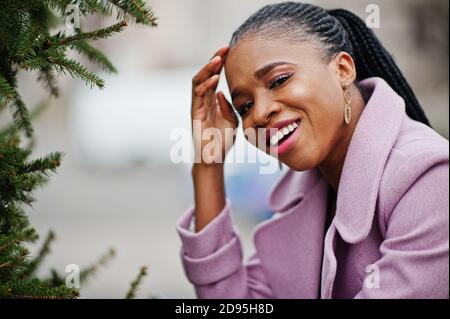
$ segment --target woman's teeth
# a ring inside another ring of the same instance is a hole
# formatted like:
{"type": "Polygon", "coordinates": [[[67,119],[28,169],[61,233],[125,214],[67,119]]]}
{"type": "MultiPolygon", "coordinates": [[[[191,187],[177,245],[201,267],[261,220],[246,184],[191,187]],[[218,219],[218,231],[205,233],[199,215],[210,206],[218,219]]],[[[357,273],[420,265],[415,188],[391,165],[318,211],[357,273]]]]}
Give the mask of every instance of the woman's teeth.
{"type": "Polygon", "coordinates": [[[288,135],[295,130],[298,126],[297,122],[290,124],[287,126],[278,130],[278,132],[271,137],[270,141],[270,145],[272,146],[276,146],[280,140],[284,137],[288,135]]]}

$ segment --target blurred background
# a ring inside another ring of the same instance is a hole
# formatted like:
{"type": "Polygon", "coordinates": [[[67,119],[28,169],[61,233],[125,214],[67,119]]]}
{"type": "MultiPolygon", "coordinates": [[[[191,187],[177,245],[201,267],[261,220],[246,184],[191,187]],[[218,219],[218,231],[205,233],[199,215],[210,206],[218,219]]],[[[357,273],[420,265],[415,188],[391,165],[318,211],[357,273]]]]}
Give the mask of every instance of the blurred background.
{"type": "MultiPolygon", "coordinates": [[[[35,151],[36,157],[54,151],[63,151],[65,155],[62,165],[46,186],[36,193],[37,202],[28,210],[31,222],[43,237],[50,228],[56,232],[57,238],[50,255],[40,270],[46,276],[51,265],[63,273],[67,264],[89,265],[110,247],[117,249],[117,256],[87,284],[81,287],[81,298],[123,298],[140,265],[148,265],[149,272],[138,293],[139,298],[194,298],[194,291],[184,275],[179,257],[180,241],[175,229],[176,221],[193,202],[189,164],[173,164],[170,159],[170,148],[177,142],[170,137],[175,127],[189,131],[191,78],[222,44],[227,44],[233,31],[251,14],[264,5],[282,1],[240,0],[148,0],[159,19],[159,26],[153,30],[131,26],[124,32],[106,41],[97,41],[95,45],[109,56],[119,71],[118,75],[104,75],[107,87],[102,91],[85,87],[82,82],[62,77],[62,97],[54,101],[34,122],[37,142],[35,151]]],[[[372,0],[310,1],[328,8],[347,8],[365,19],[367,4],[377,4],[380,9],[380,28],[375,30],[382,42],[393,55],[412,87],[436,130],[447,139],[449,130],[448,75],[448,1],[444,0],[372,0]]],[[[266,195],[280,174],[258,175],[258,164],[229,164],[226,168],[227,194],[233,204],[234,218],[243,240],[245,256],[249,256],[253,249],[251,233],[255,225],[270,215],[267,210],[266,195]]],[[[45,96],[33,76],[22,74],[20,87],[28,105],[37,105],[45,96]]],[[[84,29],[107,25],[110,21],[82,17],[84,29]]],[[[222,89],[226,90],[226,84],[221,80],[222,89]]]]}

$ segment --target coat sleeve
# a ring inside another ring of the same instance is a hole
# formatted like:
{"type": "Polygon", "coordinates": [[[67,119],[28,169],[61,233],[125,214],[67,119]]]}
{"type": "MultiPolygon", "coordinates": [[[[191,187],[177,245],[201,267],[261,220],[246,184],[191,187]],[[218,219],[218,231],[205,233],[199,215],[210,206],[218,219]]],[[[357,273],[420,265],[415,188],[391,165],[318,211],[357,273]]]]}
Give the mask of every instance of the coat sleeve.
{"type": "Polygon", "coordinates": [[[216,218],[199,232],[195,233],[189,230],[191,222],[194,216],[195,207],[188,209],[181,217],[177,224],[177,231],[182,241],[181,258],[184,270],[188,279],[194,286],[198,298],[219,299],[227,298],[231,299],[272,298],[273,294],[263,274],[259,259],[256,253],[244,264],[240,238],[233,226],[231,217],[230,204],[228,199],[226,205],[216,218]]]}
{"type": "Polygon", "coordinates": [[[371,265],[360,292],[355,296],[358,298],[449,298],[449,166],[447,160],[433,166],[418,176],[413,183],[396,202],[385,222],[386,228],[386,236],[380,247],[381,257],[375,264],[371,265]]]}

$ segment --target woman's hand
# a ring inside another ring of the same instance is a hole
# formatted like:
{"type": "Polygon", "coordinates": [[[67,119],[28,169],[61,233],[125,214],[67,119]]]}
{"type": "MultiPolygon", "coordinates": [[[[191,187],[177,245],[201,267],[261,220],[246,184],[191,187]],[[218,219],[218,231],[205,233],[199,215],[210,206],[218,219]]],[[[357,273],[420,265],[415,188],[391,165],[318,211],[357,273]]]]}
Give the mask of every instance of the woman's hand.
{"type": "Polygon", "coordinates": [[[238,124],[238,120],[233,110],[231,105],[226,99],[223,92],[215,92],[219,81],[219,75],[223,67],[225,57],[230,47],[226,46],[219,49],[208,63],[193,77],[192,84],[192,107],[191,111],[193,134],[193,138],[195,150],[195,162],[204,165],[215,163],[223,163],[227,153],[231,148],[234,142],[234,131],[238,124]]]}
{"type": "Polygon", "coordinates": [[[226,204],[225,197],[223,164],[226,154],[234,143],[234,131],[239,123],[232,109],[231,104],[227,101],[222,92],[215,93],[218,83],[220,73],[223,67],[225,57],[228,51],[228,45],[218,50],[210,61],[194,76],[192,86],[192,108],[191,113],[192,117],[193,137],[196,157],[192,172],[195,197],[195,228],[197,232],[201,230],[219,214],[226,204]],[[220,135],[218,142],[216,135],[213,141],[209,139],[203,140],[202,135],[208,130],[212,130],[220,135]],[[214,144],[213,153],[208,147],[210,143],[214,144]],[[231,132],[232,136],[225,136],[231,132]]]}

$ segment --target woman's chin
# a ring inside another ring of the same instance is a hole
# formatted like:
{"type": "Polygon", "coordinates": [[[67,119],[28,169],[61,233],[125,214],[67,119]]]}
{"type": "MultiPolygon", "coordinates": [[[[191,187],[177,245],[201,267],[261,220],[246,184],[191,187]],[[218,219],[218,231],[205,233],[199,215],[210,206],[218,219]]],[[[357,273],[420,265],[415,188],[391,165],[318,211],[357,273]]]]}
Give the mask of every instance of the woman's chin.
{"type": "Polygon", "coordinates": [[[320,162],[318,159],[320,158],[320,153],[316,152],[318,148],[305,146],[304,144],[300,146],[297,144],[295,148],[290,151],[289,153],[279,157],[278,159],[284,164],[290,168],[296,171],[305,171],[317,167],[320,162]]]}
{"type": "Polygon", "coordinates": [[[286,159],[278,159],[285,165],[293,170],[298,171],[305,171],[310,169],[314,167],[314,165],[308,160],[302,160],[302,156],[299,156],[294,159],[290,158],[286,159]]]}

